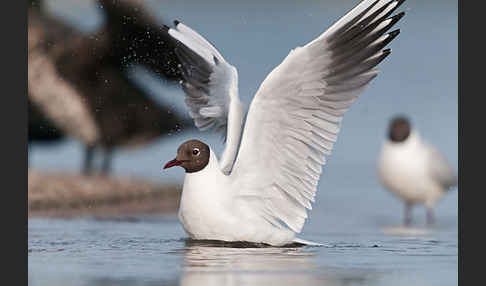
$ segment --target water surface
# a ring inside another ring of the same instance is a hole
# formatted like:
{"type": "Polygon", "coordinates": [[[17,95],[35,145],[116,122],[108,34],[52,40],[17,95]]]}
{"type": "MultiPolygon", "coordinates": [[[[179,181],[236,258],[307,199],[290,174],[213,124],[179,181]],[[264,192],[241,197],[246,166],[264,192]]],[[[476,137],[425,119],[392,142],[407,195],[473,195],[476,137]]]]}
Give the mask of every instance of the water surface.
{"type": "Polygon", "coordinates": [[[72,219],[30,218],[28,227],[29,279],[31,285],[270,285],[348,285],[457,285],[458,251],[457,228],[457,191],[452,191],[441,201],[436,210],[437,226],[431,229],[424,228],[425,212],[421,207],[414,209],[414,229],[399,229],[402,218],[402,204],[378,188],[373,177],[360,166],[342,168],[338,166],[328,170],[329,179],[320,184],[316,202],[300,237],[323,243],[322,247],[276,248],[235,248],[187,244],[186,236],[175,215],[129,215],[114,218],[88,217],[72,219]],[[346,172],[355,173],[362,169],[362,175],[345,180],[346,172]]]}

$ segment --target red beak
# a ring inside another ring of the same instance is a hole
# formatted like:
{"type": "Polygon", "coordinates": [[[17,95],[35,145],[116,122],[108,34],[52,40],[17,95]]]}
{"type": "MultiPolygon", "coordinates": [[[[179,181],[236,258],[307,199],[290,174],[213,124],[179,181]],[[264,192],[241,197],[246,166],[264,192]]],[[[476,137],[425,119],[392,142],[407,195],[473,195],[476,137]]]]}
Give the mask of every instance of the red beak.
{"type": "Polygon", "coordinates": [[[181,165],[182,163],[183,162],[176,159],[174,159],[170,161],[166,163],[166,164],[163,169],[172,168],[170,167],[181,165]]]}

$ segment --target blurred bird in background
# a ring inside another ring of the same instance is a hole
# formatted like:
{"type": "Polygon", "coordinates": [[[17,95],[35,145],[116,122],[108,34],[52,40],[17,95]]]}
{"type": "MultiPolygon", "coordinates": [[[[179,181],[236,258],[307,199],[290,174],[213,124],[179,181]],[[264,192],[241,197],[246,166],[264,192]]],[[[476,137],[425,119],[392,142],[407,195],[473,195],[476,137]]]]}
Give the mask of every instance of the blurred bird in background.
{"type": "Polygon", "coordinates": [[[65,136],[63,132],[57,128],[55,124],[40,111],[39,108],[28,99],[28,135],[29,141],[35,141],[39,143],[45,143],[58,142],[65,136]]]}
{"type": "Polygon", "coordinates": [[[112,154],[115,148],[137,146],[147,143],[163,135],[180,130],[185,122],[190,122],[189,118],[172,112],[169,106],[152,99],[144,87],[130,78],[127,70],[135,65],[144,67],[159,77],[174,83],[180,80],[178,61],[173,51],[173,44],[169,39],[166,28],[146,12],[141,1],[125,0],[115,1],[99,0],[105,17],[104,26],[93,34],[83,33],[54,18],[43,11],[42,0],[31,1],[28,13],[28,88],[29,110],[29,142],[54,142],[66,136],[75,137],[86,146],[83,171],[86,175],[92,173],[94,152],[97,147],[105,152],[101,168],[102,173],[109,174],[112,154]]]}
{"type": "Polygon", "coordinates": [[[439,152],[434,146],[422,140],[417,129],[412,127],[408,118],[404,116],[396,116],[390,121],[387,137],[382,147],[378,162],[378,177],[385,188],[393,194],[404,201],[405,207],[404,222],[405,226],[409,226],[412,221],[412,207],[417,204],[423,204],[426,209],[426,222],[430,227],[434,222],[434,217],[433,208],[448,190],[457,185],[457,178],[454,171],[444,155],[439,152]]]}

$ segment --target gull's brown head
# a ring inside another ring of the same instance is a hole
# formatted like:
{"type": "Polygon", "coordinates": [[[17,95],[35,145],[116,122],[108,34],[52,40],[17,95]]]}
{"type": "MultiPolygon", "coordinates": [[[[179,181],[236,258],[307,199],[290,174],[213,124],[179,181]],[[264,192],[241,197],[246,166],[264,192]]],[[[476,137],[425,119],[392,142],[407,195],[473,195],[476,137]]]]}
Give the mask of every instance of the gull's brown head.
{"type": "Polygon", "coordinates": [[[411,131],[411,126],[409,120],[404,116],[397,116],[392,119],[389,127],[388,138],[393,142],[402,142],[406,140],[409,136],[411,131]]]}
{"type": "Polygon", "coordinates": [[[202,142],[198,140],[190,140],[185,142],[178,148],[177,157],[167,163],[164,167],[164,169],[169,168],[175,166],[180,166],[184,168],[187,173],[191,173],[199,171],[205,168],[209,162],[210,152],[209,146],[202,142]]]}

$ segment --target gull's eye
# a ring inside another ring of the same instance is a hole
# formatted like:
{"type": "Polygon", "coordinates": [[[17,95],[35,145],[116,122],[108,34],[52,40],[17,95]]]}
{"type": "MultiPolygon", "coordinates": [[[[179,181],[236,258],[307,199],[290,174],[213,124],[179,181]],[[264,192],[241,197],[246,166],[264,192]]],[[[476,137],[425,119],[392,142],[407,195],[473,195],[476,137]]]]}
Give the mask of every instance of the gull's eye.
{"type": "Polygon", "coordinates": [[[192,152],[194,156],[195,154],[196,156],[200,154],[200,152],[198,148],[194,148],[192,152]]]}

